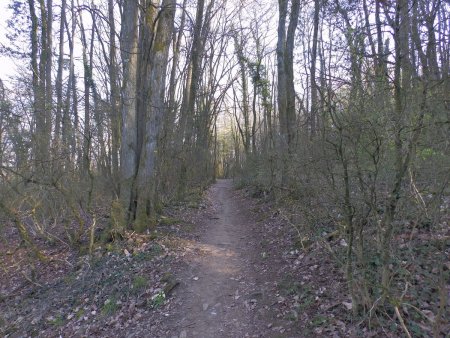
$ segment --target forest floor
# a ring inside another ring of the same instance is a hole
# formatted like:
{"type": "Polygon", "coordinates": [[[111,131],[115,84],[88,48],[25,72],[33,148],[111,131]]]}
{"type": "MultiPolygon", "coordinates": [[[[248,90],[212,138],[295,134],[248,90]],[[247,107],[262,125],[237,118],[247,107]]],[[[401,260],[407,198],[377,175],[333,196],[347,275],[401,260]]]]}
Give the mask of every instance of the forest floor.
{"type": "Polygon", "coordinates": [[[314,245],[301,249],[296,241],[296,232],[270,204],[250,197],[245,190],[235,190],[231,180],[219,180],[199,199],[167,208],[155,231],[144,234],[129,233],[123,242],[98,246],[92,257],[77,255],[58,242],[41,249],[52,258],[51,263],[30,263],[23,248],[14,249],[12,241],[0,241],[0,270],[0,335],[7,337],[41,336],[46,337],[232,337],[311,337],[396,336],[379,327],[372,332],[351,321],[351,304],[346,295],[346,286],[341,270],[322,247],[314,245]]]}

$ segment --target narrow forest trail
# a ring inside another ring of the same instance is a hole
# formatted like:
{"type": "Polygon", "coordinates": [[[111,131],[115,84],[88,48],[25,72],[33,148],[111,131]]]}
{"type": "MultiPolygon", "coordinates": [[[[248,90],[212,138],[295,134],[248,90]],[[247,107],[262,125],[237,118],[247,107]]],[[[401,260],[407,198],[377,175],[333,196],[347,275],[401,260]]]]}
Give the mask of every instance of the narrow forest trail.
{"type": "Polygon", "coordinates": [[[177,301],[179,305],[169,323],[174,333],[179,331],[179,337],[238,337],[255,332],[255,317],[247,311],[249,304],[242,301],[241,297],[247,293],[248,287],[254,286],[256,278],[250,262],[252,248],[247,239],[250,219],[234,197],[232,193],[232,180],[219,180],[209,191],[210,200],[213,211],[209,219],[205,219],[201,227],[202,232],[198,241],[192,243],[188,249],[192,254],[188,258],[190,265],[187,270],[182,271],[179,277],[183,282],[181,286],[176,292],[177,301]]]}
{"type": "Polygon", "coordinates": [[[186,250],[191,253],[186,257],[187,268],[179,272],[178,278],[182,281],[181,286],[175,291],[175,298],[177,303],[166,324],[172,337],[269,337],[274,336],[263,306],[265,293],[264,286],[270,283],[264,283],[264,278],[255,270],[254,261],[260,255],[254,244],[254,235],[251,230],[254,221],[246,205],[236,197],[231,180],[220,180],[209,189],[208,196],[211,210],[210,215],[199,227],[199,241],[191,242],[186,250]]]}

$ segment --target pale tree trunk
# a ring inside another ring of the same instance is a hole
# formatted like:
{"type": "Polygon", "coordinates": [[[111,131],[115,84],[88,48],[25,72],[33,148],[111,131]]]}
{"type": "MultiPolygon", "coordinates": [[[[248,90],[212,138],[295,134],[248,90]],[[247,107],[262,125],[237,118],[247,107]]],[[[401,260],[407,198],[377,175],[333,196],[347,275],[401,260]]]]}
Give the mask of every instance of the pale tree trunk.
{"type": "MultiPolygon", "coordinates": [[[[200,43],[198,53],[198,68],[193,67],[193,78],[197,83],[195,90],[195,95],[191,90],[192,100],[194,103],[193,107],[195,107],[195,100],[201,104],[193,111],[198,113],[194,113],[196,130],[196,158],[199,164],[203,165],[207,164],[205,157],[205,153],[207,152],[210,127],[210,114],[213,114],[207,101],[207,94],[199,97],[203,100],[201,101],[197,99],[204,74],[208,64],[209,66],[209,70],[208,83],[203,83],[206,88],[212,88],[212,79],[214,72],[212,69],[213,59],[205,60],[205,64],[203,65],[205,46],[207,41],[210,30],[212,15],[212,9],[216,0],[211,0],[206,8],[204,20],[200,33],[200,43]]],[[[201,176],[208,171],[207,170],[203,171],[200,166],[200,172],[197,171],[195,176],[201,176]]],[[[214,56],[214,46],[211,46],[211,52],[214,56]]]]}
{"type": "Polygon", "coordinates": [[[300,0],[292,0],[291,5],[289,22],[286,39],[285,65],[286,79],[286,111],[287,125],[288,147],[288,151],[291,152],[295,141],[296,133],[296,115],[295,96],[294,79],[293,56],[295,37],[295,33],[297,28],[300,6],[300,0]]]}
{"type": "Polygon", "coordinates": [[[66,0],[62,0],[61,5],[61,12],[59,32],[59,46],[58,65],[57,76],[55,86],[57,103],[56,104],[55,127],[55,133],[54,137],[55,141],[57,147],[60,148],[61,136],[61,124],[62,120],[63,100],[62,96],[63,88],[63,82],[64,42],[64,35],[66,16],[66,0]]]}
{"type": "Polygon", "coordinates": [[[143,142],[146,133],[145,124],[147,114],[148,96],[150,89],[151,55],[151,49],[154,41],[158,10],[160,0],[141,0],[141,10],[139,30],[138,47],[138,61],[137,65],[138,69],[137,84],[137,129],[137,164],[139,165],[143,142]]]}
{"type": "Polygon", "coordinates": [[[47,15],[46,19],[47,23],[46,36],[46,49],[45,72],[45,137],[45,147],[49,152],[50,146],[51,135],[52,127],[52,117],[53,97],[52,74],[52,69],[53,53],[52,49],[53,33],[52,29],[53,25],[53,5],[52,0],[47,0],[47,15]]]}
{"type": "Polygon", "coordinates": [[[309,115],[310,123],[310,128],[311,136],[314,137],[316,133],[316,126],[318,106],[318,98],[316,78],[316,70],[317,52],[318,36],[319,20],[320,4],[320,0],[315,0],[313,25],[313,37],[311,55],[311,68],[310,72],[311,88],[311,110],[309,115]]]}
{"type": "MultiPolygon", "coordinates": [[[[251,132],[252,138],[251,136],[252,142],[252,152],[253,156],[257,156],[256,136],[257,115],[256,103],[257,99],[257,91],[256,80],[253,84],[253,90],[252,109],[252,113],[253,117],[252,122],[252,134],[251,132]]],[[[260,65],[256,66],[259,67],[259,66],[260,65]]]]}
{"type": "MultiPolygon", "coordinates": [[[[46,164],[49,158],[50,134],[48,128],[51,122],[51,67],[51,43],[48,39],[48,31],[51,27],[48,22],[49,16],[44,0],[39,1],[41,16],[41,51],[39,60],[38,71],[38,83],[36,89],[37,94],[35,97],[36,128],[35,133],[36,140],[35,147],[35,155],[36,163],[38,170],[42,175],[46,170],[46,164]],[[50,98],[47,97],[50,92],[50,98]]],[[[34,7],[34,2],[30,1],[30,7],[34,7]]],[[[36,44],[36,56],[38,46],[36,44]]],[[[37,29],[37,21],[36,23],[36,31],[37,29]]],[[[33,27],[33,18],[32,25],[33,27]]]]}
{"type": "Polygon", "coordinates": [[[109,32],[109,68],[108,66],[110,85],[111,127],[111,147],[112,169],[112,179],[116,194],[119,194],[119,188],[118,184],[119,180],[119,159],[120,135],[120,117],[119,108],[120,96],[117,75],[118,75],[116,37],[115,39],[116,32],[115,28],[114,7],[114,0],[108,0],[108,10],[109,32]]]}
{"type": "Polygon", "coordinates": [[[82,155],[83,157],[82,162],[81,173],[82,177],[88,174],[90,167],[90,149],[92,142],[92,136],[90,128],[90,103],[91,71],[89,62],[88,57],[88,52],[87,41],[83,23],[81,15],[80,18],[80,26],[82,47],[82,51],[84,74],[84,117],[83,140],[83,150],[82,155]]]}
{"type": "Polygon", "coordinates": [[[204,8],[205,0],[198,0],[197,5],[196,17],[195,21],[191,54],[190,65],[190,81],[186,85],[187,92],[186,93],[185,113],[187,117],[185,139],[188,145],[191,145],[194,127],[195,101],[201,78],[201,65],[204,42],[201,38],[201,33],[203,24],[204,8]]]}
{"type": "MultiPolygon", "coordinates": [[[[33,116],[35,120],[35,136],[39,125],[40,126],[42,124],[41,120],[42,116],[40,111],[40,107],[38,103],[40,90],[39,87],[39,78],[38,55],[38,18],[37,18],[34,0],[28,0],[29,9],[30,13],[31,25],[30,35],[31,43],[31,62],[32,80],[33,102],[33,116]]],[[[35,145],[34,152],[36,158],[40,152],[39,147],[39,140],[35,140],[37,141],[35,145]]]]}
{"type": "Polygon", "coordinates": [[[243,47],[242,38],[240,42],[236,32],[233,36],[235,48],[235,52],[237,57],[240,70],[241,79],[242,85],[242,112],[244,120],[243,140],[244,150],[247,159],[250,152],[250,128],[249,115],[248,92],[248,82],[246,68],[245,58],[243,52],[243,47]]]}
{"type": "Polygon", "coordinates": [[[288,0],[279,0],[279,19],[278,30],[277,53],[278,88],[277,87],[278,97],[278,109],[280,125],[282,167],[282,171],[281,175],[283,184],[287,183],[288,159],[295,136],[295,92],[293,80],[293,53],[295,33],[297,27],[300,4],[300,0],[292,0],[290,11],[290,15],[288,29],[286,35],[286,23],[288,8],[288,0]]]}
{"type": "Polygon", "coordinates": [[[69,158],[66,162],[66,166],[71,166],[75,161],[79,162],[81,158],[81,154],[78,150],[77,129],[78,131],[78,115],[76,79],[75,75],[74,58],[74,40],[76,28],[76,22],[74,0],[71,0],[71,8],[72,24],[70,29],[69,29],[66,17],[64,17],[64,23],[67,33],[69,48],[69,74],[66,95],[63,112],[62,121],[62,138],[64,146],[67,151],[70,150],[70,154],[69,158]],[[70,112],[71,105],[72,106],[73,124],[73,126],[71,121],[70,112]]]}
{"type": "Polygon", "coordinates": [[[138,33],[138,3],[134,0],[125,0],[123,7],[123,20],[121,30],[121,47],[123,67],[122,106],[122,132],[120,166],[121,175],[120,196],[122,206],[125,212],[125,222],[132,221],[133,211],[135,207],[134,197],[132,193],[137,164],[137,132],[136,99],[137,55],[138,33]]]}
{"type": "Polygon", "coordinates": [[[287,148],[288,141],[287,128],[287,96],[285,64],[286,28],[285,29],[286,24],[287,14],[288,0],[279,0],[279,11],[278,34],[277,46],[276,50],[277,58],[277,99],[280,130],[280,134],[281,140],[279,140],[284,153],[287,148]]]}
{"type": "Polygon", "coordinates": [[[3,82],[0,78],[0,175],[3,175],[2,171],[3,161],[4,148],[3,146],[4,120],[4,115],[6,115],[6,100],[4,87],[3,82]]]}
{"type": "Polygon", "coordinates": [[[427,28],[427,35],[428,39],[426,50],[427,59],[430,70],[430,80],[436,81],[440,79],[440,75],[438,62],[437,57],[437,44],[435,32],[435,20],[438,12],[440,0],[433,0],[432,3],[431,10],[428,11],[426,5],[423,5],[423,15],[425,18],[425,24],[427,28]]]}
{"type": "MultiPolygon", "coordinates": [[[[99,34],[96,22],[96,12],[91,10],[91,14],[93,25],[91,35],[90,47],[89,56],[89,84],[91,88],[93,96],[94,108],[93,110],[97,133],[97,141],[99,148],[98,160],[97,161],[102,176],[106,176],[110,175],[110,171],[108,169],[108,160],[106,150],[105,140],[104,133],[104,107],[100,103],[100,97],[97,88],[96,84],[93,77],[93,65],[94,49],[95,33],[99,34]]],[[[100,43],[103,46],[100,35],[99,37],[100,43]]]]}
{"type": "Polygon", "coordinates": [[[174,32],[172,39],[173,55],[172,62],[172,66],[170,75],[169,86],[169,100],[168,104],[169,110],[165,123],[167,126],[164,131],[166,133],[165,144],[172,138],[173,130],[169,127],[174,125],[176,116],[177,109],[176,104],[176,88],[178,83],[177,74],[177,69],[179,61],[180,55],[180,49],[183,36],[183,31],[185,26],[186,16],[186,12],[185,8],[187,0],[183,0],[181,17],[180,20],[180,25],[178,29],[178,33],[174,32]]]}
{"type": "Polygon", "coordinates": [[[142,230],[154,221],[155,213],[154,205],[157,197],[155,196],[156,188],[156,175],[155,171],[157,158],[157,151],[159,130],[165,113],[167,108],[164,101],[166,70],[168,62],[168,54],[173,28],[176,0],[164,0],[161,7],[161,11],[158,17],[156,33],[151,49],[150,57],[149,88],[145,126],[146,133],[143,142],[142,149],[142,153],[140,157],[139,170],[137,180],[138,205],[137,205],[135,226],[137,230],[142,230]]]}

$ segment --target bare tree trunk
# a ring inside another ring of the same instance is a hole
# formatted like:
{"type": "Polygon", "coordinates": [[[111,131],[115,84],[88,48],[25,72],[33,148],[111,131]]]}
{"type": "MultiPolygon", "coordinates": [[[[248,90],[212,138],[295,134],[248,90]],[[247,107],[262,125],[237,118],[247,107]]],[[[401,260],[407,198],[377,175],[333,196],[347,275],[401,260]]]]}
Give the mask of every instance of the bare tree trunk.
{"type": "Polygon", "coordinates": [[[286,111],[287,125],[288,147],[288,152],[292,151],[291,147],[293,146],[296,135],[296,117],[295,96],[294,79],[293,56],[295,36],[295,32],[297,28],[300,6],[300,0],[292,0],[291,5],[289,22],[286,39],[285,65],[286,79],[286,111]]]}
{"type": "Polygon", "coordinates": [[[64,50],[64,38],[66,15],[66,0],[62,0],[61,5],[61,12],[59,32],[59,46],[58,65],[57,76],[55,86],[57,103],[56,104],[55,127],[55,133],[54,137],[55,141],[57,147],[60,147],[61,137],[61,124],[62,120],[63,100],[62,96],[63,88],[63,84],[64,50]]]}
{"type": "Polygon", "coordinates": [[[278,34],[277,47],[276,51],[277,55],[277,97],[279,121],[280,126],[281,148],[286,152],[288,143],[287,126],[287,95],[285,65],[285,57],[286,49],[285,51],[286,39],[286,27],[288,0],[279,0],[279,11],[278,34]]]}
{"type": "Polygon", "coordinates": [[[243,137],[244,151],[247,158],[250,151],[250,127],[249,116],[248,93],[248,82],[246,74],[246,69],[245,58],[243,52],[243,46],[242,41],[239,40],[236,32],[233,36],[235,48],[235,52],[237,57],[240,70],[241,79],[242,85],[242,112],[244,119],[244,130],[243,137]]]}
{"type": "Polygon", "coordinates": [[[84,27],[82,19],[82,16],[80,16],[80,24],[81,36],[82,48],[84,75],[84,117],[83,140],[82,162],[81,173],[82,177],[87,175],[90,168],[90,150],[92,142],[92,136],[90,128],[90,98],[91,78],[91,74],[92,70],[89,63],[88,56],[88,52],[87,41],[84,27]]]}
{"type": "MultiPolygon", "coordinates": [[[[42,123],[42,113],[40,110],[39,99],[40,101],[40,88],[38,60],[38,18],[37,18],[34,0],[28,0],[29,9],[30,13],[31,25],[30,35],[31,43],[31,61],[32,79],[33,101],[33,116],[35,120],[36,127],[35,130],[35,134],[38,138],[37,130],[41,129],[42,123]]],[[[39,148],[40,141],[37,138],[35,145],[34,151],[34,155],[37,159],[41,151],[39,148]]]]}
{"type": "Polygon", "coordinates": [[[300,0],[292,0],[288,29],[286,35],[286,20],[287,16],[288,0],[279,0],[279,15],[278,34],[277,49],[278,93],[278,107],[280,126],[282,166],[282,171],[281,175],[283,184],[285,184],[287,179],[288,159],[292,144],[294,140],[295,132],[295,92],[293,80],[293,52],[295,33],[297,27],[300,4],[300,0]]]}
{"type": "MultiPolygon", "coordinates": [[[[107,157],[104,133],[104,107],[102,107],[100,103],[100,99],[96,84],[93,77],[93,66],[94,48],[95,34],[98,34],[98,30],[96,22],[96,11],[91,11],[92,22],[93,24],[91,35],[90,47],[89,56],[89,77],[90,75],[89,83],[92,91],[94,107],[93,111],[94,115],[94,119],[96,124],[97,138],[97,142],[99,147],[99,151],[97,163],[101,174],[106,177],[110,175],[110,171],[108,169],[108,161],[107,157]]],[[[99,43],[102,45],[102,42],[99,43]]]]}
{"type": "Polygon", "coordinates": [[[123,19],[121,31],[121,41],[122,61],[124,66],[123,75],[122,98],[122,135],[120,165],[121,174],[120,197],[123,208],[125,212],[125,221],[128,222],[132,220],[135,207],[135,198],[132,193],[137,166],[137,127],[136,104],[137,53],[138,35],[137,25],[138,19],[138,3],[134,0],[125,0],[123,7],[123,19]]]}
{"type": "Polygon", "coordinates": [[[172,63],[172,67],[170,75],[169,86],[169,103],[168,101],[169,112],[167,115],[166,123],[167,127],[165,128],[166,138],[166,142],[172,138],[172,129],[168,126],[173,126],[174,124],[177,110],[176,103],[176,89],[178,81],[177,76],[176,78],[178,63],[179,63],[181,42],[182,40],[186,17],[186,12],[185,8],[187,0],[183,0],[181,17],[178,32],[174,32],[172,39],[173,54],[172,63]]]}
{"type": "MultiPolygon", "coordinates": [[[[36,106],[36,129],[35,134],[36,138],[35,149],[35,154],[36,164],[41,174],[43,174],[46,168],[45,164],[49,158],[50,132],[47,127],[51,124],[51,54],[51,40],[48,32],[51,27],[48,22],[49,16],[44,0],[39,1],[41,16],[41,50],[37,76],[38,78],[38,84],[36,88],[37,94],[35,98],[36,106]],[[48,96],[50,93],[50,99],[48,96]]],[[[33,8],[30,12],[34,12],[34,1],[29,1],[30,9],[33,8]]],[[[31,28],[33,32],[34,27],[37,33],[37,21],[36,26],[31,28]]],[[[37,37],[36,39],[36,57],[37,55],[37,37]]],[[[35,14],[35,19],[38,20],[35,14]]],[[[32,25],[33,26],[33,18],[32,25]]]]}
{"type": "Polygon", "coordinates": [[[139,165],[144,139],[146,132],[145,127],[145,123],[147,116],[147,108],[149,98],[150,86],[151,58],[151,51],[154,40],[157,21],[158,11],[160,0],[141,0],[141,7],[142,15],[140,15],[139,35],[138,44],[138,61],[137,65],[138,69],[137,86],[137,131],[137,165],[139,165]]]}
{"type": "Polygon", "coordinates": [[[175,9],[175,0],[163,0],[160,14],[158,14],[157,27],[154,41],[151,47],[149,71],[149,89],[147,105],[147,114],[145,124],[145,129],[146,133],[143,140],[142,153],[140,157],[139,170],[137,178],[137,189],[138,201],[136,213],[135,229],[142,230],[155,220],[156,180],[155,172],[157,157],[158,138],[161,124],[166,110],[164,99],[166,72],[168,61],[168,54],[173,28],[175,9]]]}
{"type": "Polygon", "coordinates": [[[310,73],[311,87],[311,109],[309,118],[310,120],[310,128],[311,136],[314,137],[316,133],[316,127],[318,104],[318,98],[316,78],[316,68],[317,52],[318,36],[319,20],[320,4],[320,0],[315,0],[313,25],[313,37],[311,55],[311,69],[310,73]]]}
{"type": "Polygon", "coordinates": [[[201,65],[204,43],[201,38],[202,27],[203,25],[204,8],[205,0],[198,0],[197,5],[196,17],[194,29],[190,64],[191,62],[191,80],[189,84],[189,91],[186,93],[187,97],[186,107],[185,107],[188,120],[186,128],[186,141],[190,144],[192,137],[194,127],[193,123],[195,111],[195,102],[201,78],[201,65]]]}
{"type": "Polygon", "coordinates": [[[252,110],[253,115],[252,124],[252,152],[253,156],[257,156],[256,137],[256,130],[257,118],[256,103],[257,95],[256,80],[253,85],[253,91],[252,110]]]}
{"type": "Polygon", "coordinates": [[[111,151],[112,163],[112,173],[113,183],[115,187],[115,193],[119,195],[119,160],[120,138],[120,129],[121,125],[120,120],[119,106],[120,102],[120,96],[117,75],[118,75],[116,37],[115,39],[116,34],[114,12],[114,0],[108,0],[108,10],[109,32],[109,69],[111,112],[111,143],[112,147],[111,151]]]}
{"type": "Polygon", "coordinates": [[[50,145],[52,126],[52,117],[53,97],[52,74],[52,70],[53,52],[52,48],[53,34],[52,28],[53,24],[53,5],[52,0],[47,0],[47,15],[46,19],[47,23],[46,34],[46,49],[45,72],[45,129],[44,136],[45,148],[49,152],[50,145]]]}
{"type": "Polygon", "coordinates": [[[64,24],[66,28],[69,47],[69,75],[66,94],[66,98],[64,106],[62,125],[62,136],[64,145],[68,151],[70,148],[70,157],[71,161],[66,161],[66,166],[76,162],[79,169],[80,167],[80,161],[82,156],[81,152],[81,148],[78,147],[79,143],[78,136],[78,125],[79,121],[78,112],[78,98],[76,84],[74,57],[74,40],[77,20],[76,22],[74,0],[71,0],[71,10],[72,24],[70,30],[68,26],[67,20],[64,16],[64,24]],[[70,114],[70,108],[72,105],[73,125],[72,124],[70,114]]]}

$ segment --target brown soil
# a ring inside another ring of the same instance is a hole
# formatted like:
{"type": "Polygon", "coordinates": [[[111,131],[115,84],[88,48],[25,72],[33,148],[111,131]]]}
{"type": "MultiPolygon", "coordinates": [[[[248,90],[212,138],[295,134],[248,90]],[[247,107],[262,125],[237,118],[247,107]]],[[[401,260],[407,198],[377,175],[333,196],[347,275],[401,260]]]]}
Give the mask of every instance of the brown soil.
{"type": "Polygon", "coordinates": [[[164,323],[173,337],[285,337],[292,336],[291,329],[285,325],[275,325],[270,306],[276,301],[272,283],[254,262],[263,259],[264,255],[254,243],[256,235],[253,230],[255,223],[254,218],[249,209],[249,204],[233,189],[232,180],[219,180],[208,192],[210,207],[205,214],[207,218],[203,220],[198,229],[199,237],[197,241],[190,241],[185,249],[187,253],[184,259],[185,267],[179,271],[178,277],[182,282],[180,287],[175,291],[175,306],[172,305],[173,310],[168,313],[168,320],[164,323]]]}

